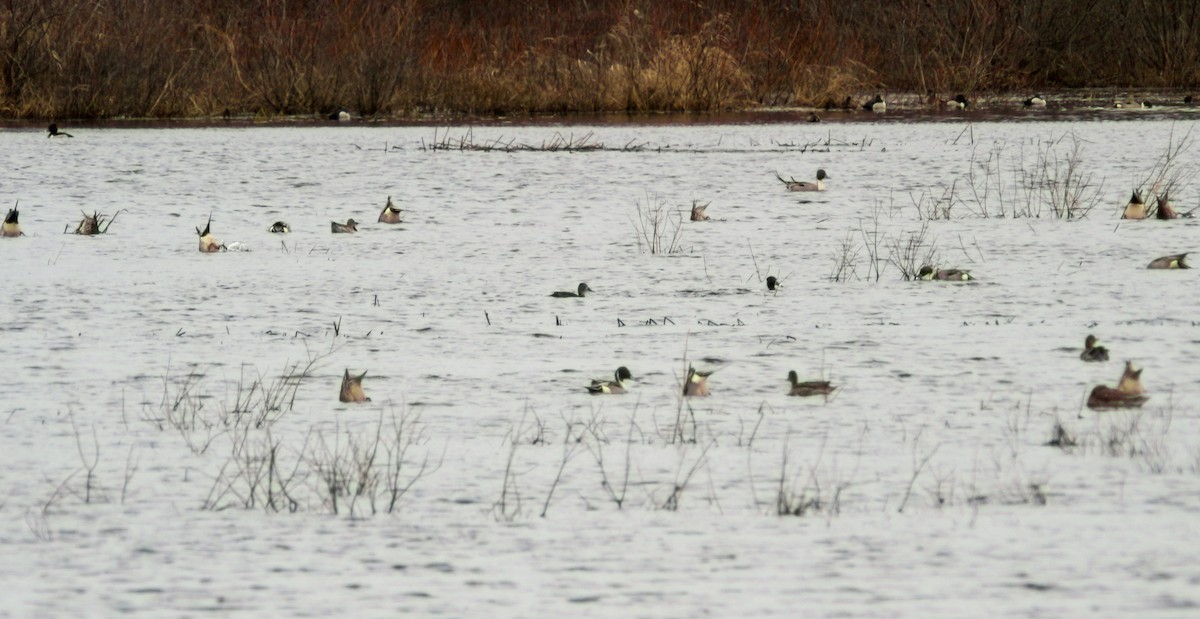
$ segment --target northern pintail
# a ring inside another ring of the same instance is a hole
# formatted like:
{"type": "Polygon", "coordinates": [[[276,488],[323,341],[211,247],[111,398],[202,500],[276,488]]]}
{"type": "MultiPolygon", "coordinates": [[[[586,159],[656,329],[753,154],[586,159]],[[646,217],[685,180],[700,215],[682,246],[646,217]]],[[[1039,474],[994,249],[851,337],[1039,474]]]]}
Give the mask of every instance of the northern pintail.
{"type": "Polygon", "coordinates": [[[353,233],[357,232],[357,222],[353,219],[348,219],[346,223],[342,224],[337,222],[331,222],[331,229],[332,233],[353,233]]]}
{"type": "Polygon", "coordinates": [[[626,393],[628,386],[626,382],[632,380],[632,376],[629,370],[625,366],[621,366],[615,371],[614,376],[615,380],[610,381],[598,379],[593,379],[590,385],[586,387],[589,393],[594,394],[621,394],[626,393]]]}
{"type": "Polygon", "coordinates": [[[595,292],[585,283],[580,283],[576,292],[564,291],[558,291],[554,292],[549,296],[559,298],[580,298],[585,296],[585,292],[595,292]]]}
{"type": "Polygon", "coordinates": [[[18,203],[7,212],[3,225],[0,228],[0,237],[16,237],[23,236],[23,232],[21,231],[18,219],[19,219],[18,203]]]}
{"type": "Polygon", "coordinates": [[[1109,360],[1108,352],[1105,347],[1097,345],[1098,339],[1093,335],[1089,334],[1085,339],[1085,348],[1080,356],[1083,361],[1092,362],[1101,362],[1109,360]]]}
{"type": "Polygon", "coordinates": [[[365,371],[361,374],[355,377],[350,375],[348,369],[345,369],[340,389],[339,398],[340,402],[357,402],[371,401],[370,398],[366,397],[362,387],[362,381],[367,372],[365,371]]]}
{"type": "Polygon", "coordinates": [[[403,210],[395,206],[390,196],[388,196],[386,205],[381,212],[378,219],[378,223],[397,224],[402,223],[403,220],[401,214],[403,210]]]}
{"type": "Polygon", "coordinates": [[[793,178],[789,180],[783,179],[776,171],[775,173],[780,182],[784,183],[786,188],[790,191],[826,191],[824,180],[832,178],[826,174],[825,169],[817,169],[816,182],[798,181],[793,178]]]}
{"type": "Polygon", "coordinates": [[[788,372],[788,380],[790,384],[789,396],[796,396],[830,395],[836,388],[828,381],[807,381],[803,382],[799,381],[797,373],[793,370],[788,372]]]}
{"type": "Polygon", "coordinates": [[[1154,259],[1147,267],[1149,269],[1190,269],[1191,267],[1185,263],[1185,259],[1189,252],[1165,256],[1154,259]]]}

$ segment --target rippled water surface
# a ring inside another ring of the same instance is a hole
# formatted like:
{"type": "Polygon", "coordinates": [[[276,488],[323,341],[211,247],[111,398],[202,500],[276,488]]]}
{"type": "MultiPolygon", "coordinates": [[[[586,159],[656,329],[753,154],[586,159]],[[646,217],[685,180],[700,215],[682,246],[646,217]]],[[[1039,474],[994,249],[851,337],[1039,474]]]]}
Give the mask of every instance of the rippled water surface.
{"type": "MultiPolygon", "coordinates": [[[[1194,523],[1200,504],[1200,429],[1196,271],[1146,271],[1154,257],[1195,249],[1199,229],[1193,220],[1129,222],[1117,219],[1132,187],[1151,179],[1159,156],[1191,130],[1191,120],[1147,115],[1128,121],[1041,118],[966,123],[954,118],[881,122],[430,127],[79,128],[71,140],[20,129],[0,132],[0,199],[19,206],[24,238],[0,240],[0,418],[4,418],[0,478],[0,616],[612,616],[1195,616],[1200,599],[1194,523]],[[1150,402],[1138,412],[1093,412],[1081,406],[1093,384],[1115,384],[1126,358],[1141,367],[1150,402]],[[971,270],[968,283],[906,282],[896,263],[924,229],[917,260],[971,270]],[[583,387],[623,364],[637,379],[626,396],[590,397],[583,387]],[[677,397],[687,361],[711,371],[711,397],[683,402],[677,397]],[[830,399],[787,397],[787,371],[840,386],[830,399]],[[64,235],[84,211],[117,215],[108,235],[64,235]],[[215,236],[250,251],[200,255],[195,233],[210,217],[215,236]],[[362,373],[369,404],[339,404],[338,385],[345,370],[362,373]],[[1077,185],[1081,219],[1055,219],[1048,196],[1077,185]],[[774,174],[811,181],[819,167],[830,175],[826,192],[788,193],[774,174]],[[666,255],[645,252],[647,215],[661,209],[666,255]],[[1088,332],[1110,349],[1113,361],[1085,365],[1077,355],[1088,332]],[[407,213],[398,227],[373,223],[389,194],[407,213]],[[388,514],[386,463],[398,462],[401,495],[388,514]],[[359,497],[330,494],[331,471],[380,475],[341,480],[359,497]],[[1045,446],[1057,421],[1076,441],[1071,450],[1045,446]],[[446,139],[509,149],[429,150],[446,139]],[[582,300],[549,297],[584,281],[595,291],[582,300]],[[707,223],[685,221],[692,201],[709,202],[707,223]],[[332,235],[330,221],[363,221],[356,235],[332,235]],[[290,236],[267,233],[276,219],[291,224],[290,236]],[[783,279],[779,292],[766,291],[767,274],[783,279]],[[546,151],[558,139],[585,149],[546,151]]],[[[1183,148],[1166,174],[1177,211],[1200,207],[1197,149],[1183,148]]]]}

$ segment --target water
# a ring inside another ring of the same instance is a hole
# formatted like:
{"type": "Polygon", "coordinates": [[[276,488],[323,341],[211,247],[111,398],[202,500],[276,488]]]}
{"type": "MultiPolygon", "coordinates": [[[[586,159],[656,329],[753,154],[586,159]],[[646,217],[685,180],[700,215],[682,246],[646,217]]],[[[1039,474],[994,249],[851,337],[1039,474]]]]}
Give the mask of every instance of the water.
{"type": "MultiPolygon", "coordinates": [[[[1146,271],[1150,259],[1195,248],[1195,221],[1118,221],[1131,189],[1192,125],[1168,114],[1092,118],[1040,116],[965,124],[953,116],[822,123],[515,125],[433,127],[79,128],[74,139],[47,139],[36,131],[3,132],[1,197],[19,201],[24,238],[0,240],[4,297],[0,310],[0,411],[5,429],[0,477],[1,616],[189,615],[657,616],[936,616],[1054,616],[1087,614],[1194,615],[1199,577],[1192,543],[1200,458],[1195,271],[1146,271]],[[342,496],[334,512],[319,466],[363,452],[383,435],[377,464],[405,445],[401,483],[427,467],[391,512],[342,496]],[[1075,138],[1096,205],[1083,220],[1057,220],[1039,198],[1040,218],[1011,216],[1040,152],[1065,158],[1075,138]],[[268,431],[233,421],[256,379],[274,386],[289,367],[314,363],[268,431]],[[923,226],[939,266],[971,269],[976,282],[907,282],[887,258],[923,226]],[[709,203],[710,222],[682,222],[675,255],[639,252],[637,210],[663,206],[671,221],[695,200],[709,203]],[[1141,412],[1094,413],[1081,405],[1093,384],[1115,384],[1125,359],[1135,360],[1152,399],[1141,412]],[[541,145],[557,135],[606,149],[576,152],[429,151],[421,147],[445,137],[541,145]],[[267,445],[274,445],[295,513],[274,489],[278,514],[247,488],[267,445]],[[676,396],[686,360],[711,370],[712,397],[680,405],[676,396]],[[788,398],[785,376],[790,369],[840,386],[833,398],[788,398]],[[87,238],[59,234],[81,212],[119,213],[108,235],[87,238]],[[628,366],[637,381],[627,396],[589,397],[582,387],[628,366]],[[335,394],[344,370],[362,372],[371,404],[340,404],[335,394]],[[214,235],[251,251],[201,255],[195,235],[211,215],[214,235]],[[830,174],[827,193],[787,193],[773,173],[810,181],[819,167],[830,174]],[[1112,350],[1112,362],[1085,365],[1077,355],[1088,332],[1112,350]],[[924,222],[917,212],[953,187],[951,219],[924,222]],[[408,212],[399,227],[373,223],[389,194],[408,212]],[[1080,443],[1070,452],[1045,446],[1058,420],[1080,443]],[[850,281],[831,281],[845,246],[858,254],[850,281]],[[868,230],[879,238],[880,279],[869,276],[868,230]],[[581,300],[548,297],[583,281],[596,291],[581,300]],[[330,235],[330,220],[365,222],[356,235],[330,235]],[[777,517],[781,475],[784,499],[804,515],[777,517]],[[266,232],[276,219],[291,224],[290,236],[266,232]],[[768,274],[784,278],[778,294],[761,283],[768,274]],[[404,422],[400,443],[385,440],[404,422]]],[[[1184,150],[1172,199],[1180,212],[1197,207],[1196,150],[1184,150]]]]}

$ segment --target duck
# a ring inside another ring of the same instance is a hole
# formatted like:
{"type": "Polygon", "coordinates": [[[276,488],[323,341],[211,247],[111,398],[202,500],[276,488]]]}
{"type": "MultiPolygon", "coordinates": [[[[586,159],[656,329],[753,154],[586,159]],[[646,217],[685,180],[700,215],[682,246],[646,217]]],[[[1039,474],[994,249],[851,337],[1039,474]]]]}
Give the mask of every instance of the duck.
{"type": "Polygon", "coordinates": [[[395,206],[390,196],[388,196],[386,205],[381,212],[378,219],[378,223],[397,224],[402,223],[402,210],[395,206]]]}
{"type": "Polygon", "coordinates": [[[919,279],[926,280],[961,281],[968,281],[976,279],[966,270],[954,269],[934,270],[932,266],[926,265],[921,267],[918,273],[919,279]]]}
{"type": "Polygon", "coordinates": [[[1164,220],[1174,219],[1179,216],[1170,203],[1169,198],[1169,192],[1165,192],[1156,198],[1156,206],[1155,215],[1157,219],[1164,220]]]}
{"type": "Polygon", "coordinates": [[[1085,339],[1085,347],[1080,357],[1083,361],[1090,362],[1104,362],[1109,360],[1108,352],[1105,347],[1097,345],[1098,340],[1095,335],[1089,334],[1085,339]]]}
{"type": "Polygon", "coordinates": [[[1189,252],[1165,256],[1154,259],[1147,267],[1149,269],[1190,269],[1191,267],[1185,263],[1185,259],[1189,252]]]}
{"type": "Polygon", "coordinates": [[[790,384],[789,396],[797,396],[804,397],[816,395],[830,395],[836,388],[828,381],[810,381],[800,382],[797,373],[793,370],[788,373],[788,380],[790,384]]]}
{"type": "Polygon", "coordinates": [[[272,224],[268,230],[270,233],[281,234],[287,234],[291,232],[290,225],[285,222],[281,221],[277,221],[272,224]]]}
{"type": "Polygon", "coordinates": [[[1096,385],[1090,393],[1086,404],[1088,408],[1095,409],[1128,408],[1135,408],[1140,407],[1148,400],[1150,396],[1123,393],[1119,390],[1102,385],[1096,385]]]}
{"type": "Polygon", "coordinates": [[[1144,388],[1140,380],[1142,369],[1135,370],[1131,361],[1127,360],[1122,375],[1117,386],[1117,390],[1130,395],[1140,395],[1144,394],[1144,388]]]}
{"type": "Polygon", "coordinates": [[[707,207],[712,203],[699,204],[698,201],[693,201],[690,217],[690,221],[706,221],[710,219],[706,212],[707,207]]]}
{"type": "Polygon", "coordinates": [[[873,99],[862,104],[862,109],[878,113],[886,112],[886,103],[881,96],[877,94],[873,99]]]}
{"type": "Polygon", "coordinates": [[[686,380],[682,390],[685,397],[705,397],[709,396],[709,391],[707,383],[707,379],[713,372],[702,372],[689,365],[686,380]]]}
{"type": "Polygon", "coordinates": [[[1025,100],[1023,104],[1025,108],[1043,108],[1047,106],[1046,99],[1040,94],[1035,94],[1035,95],[1025,100]]]}
{"type": "Polygon", "coordinates": [[[224,245],[213,236],[210,230],[211,222],[211,215],[203,231],[198,228],[196,230],[199,237],[199,252],[204,253],[214,253],[226,249],[224,245]]]}
{"type": "Polygon", "coordinates": [[[589,288],[587,283],[580,282],[580,288],[579,286],[573,294],[570,290],[560,290],[556,293],[550,293],[550,296],[557,296],[557,298],[562,299],[570,298],[575,299],[582,298],[583,293],[593,293],[596,291],[591,288],[589,288]]]}
{"type": "Polygon", "coordinates": [[[345,108],[339,107],[336,111],[332,112],[328,117],[329,120],[333,120],[341,122],[349,121],[351,117],[350,113],[345,108]]]}
{"type": "Polygon", "coordinates": [[[768,276],[766,279],[766,284],[769,291],[775,291],[782,286],[776,276],[768,276]]]}
{"type": "Polygon", "coordinates": [[[590,394],[623,394],[627,392],[628,385],[625,382],[632,380],[632,376],[629,370],[625,366],[621,366],[614,373],[615,380],[609,381],[597,379],[593,379],[590,385],[586,387],[590,394]]]}
{"type": "Polygon", "coordinates": [[[826,173],[824,169],[817,169],[816,182],[797,181],[793,178],[789,180],[784,179],[775,171],[776,177],[782,182],[789,191],[826,191],[824,180],[831,179],[826,173]]]}
{"type": "Polygon", "coordinates": [[[813,123],[818,123],[822,120],[819,115],[814,112],[810,112],[806,122],[813,123]]]}
{"type": "Polygon", "coordinates": [[[1140,220],[1144,219],[1148,213],[1144,202],[1139,192],[1135,189],[1129,202],[1125,207],[1120,219],[1140,220]]]}
{"type": "Polygon", "coordinates": [[[1142,369],[1134,370],[1132,361],[1126,361],[1125,368],[1116,389],[1101,385],[1095,386],[1090,393],[1087,402],[1088,407],[1094,409],[1121,408],[1131,408],[1140,407],[1149,399],[1140,380],[1142,369]]]}
{"type": "Polygon", "coordinates": [[[348,219],[346,223],[342,224],[337,222],[331,222],[331,227],[332,233],[353,233],[357,232],[357,222],[353,219],[348,219]]]}
{"type": "Polygon", "coordinates": [[[79,235],[97,235],[101,233],[100,224],[100,216],[97,211],[90,216],[81,211],[83,218],[73,233],[79,235]]]}
{"type": "Polygon", "coordinates": [[[964,110],[968,108],[970,104],[963,94],[957,94],[954,99],[946,101],[944,104],[948,109],[955,110],[964,110]]]}
{"type": "Polygon", "coordinates": [[[69,138],[73,138],[73,135],[59,130],[59,129],[56,123],[51,123],[48,127],[48,138],[60,136],[64,136],[69,138]]]}
{"type": "Polygon", "coordinates": [[[362,387],[362,381],[367,372],[365,371],[361,374],[357,376],[351,376],[347,368],[344,373],[340,389],[339,397],[339,401],[358,403],[371,401],[370,397],[366,397],[362,387]]]}
{"type": "Polygon", "coordinates": [[[18,220],[19,216],[18,207],[14,206],[13,208],[9,209],[6,215],[2,226],[0,226],[0,237],[16,237],[23,236],[18,220]]]}
{"type": "Polygon", "coordinates": [[[558,291],[554,292],[549,296],[559,298],[581,298],[585,296],[585,292],[594,292],[587,284],[581,282],[578,287],[576,292],[564,291],[558,291]]]}
{"type": "Polygon", "coordinates": [[[1192,105],[1194,100],[1192,95],[1188,95],[1183,98],[1183,104],[1188,105],[1192,105]]]}

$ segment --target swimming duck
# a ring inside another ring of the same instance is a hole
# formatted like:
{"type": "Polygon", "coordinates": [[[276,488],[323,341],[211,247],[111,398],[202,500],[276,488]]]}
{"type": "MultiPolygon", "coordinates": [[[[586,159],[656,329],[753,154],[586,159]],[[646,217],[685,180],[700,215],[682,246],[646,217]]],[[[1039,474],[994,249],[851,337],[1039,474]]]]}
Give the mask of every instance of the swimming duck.
{"type": "Polygon", "coordinates": [[[7,212],[3,225],[0,228],[0,237],[15,237],[24,236],[20,228],[18,220],[19,215],[17,206],[15,206],[7,212]]]}
{"type": "Polygon", "coordinates": [[[626,393],[627,389],[626,381],[632,380],[632,376],[629,370],[625,366],[621,366],[614,373],[615,380],[611,381],[597,379],[593,379],[591,383],[587,388],[588,392],[592,394],[621,394],[626,393]]]}
{"type": "Polygon", "coordinates": [[[689,365],[686,381],[683,387],[683,395],[686,397],[696,396],[697,397],[707,397],[709,393],[707,382],[708,377],[713,372],[700,372],[689,365]]]}
{"type": "Polygon", "coordinates": [[[766,284],[769,291],[775,291],[782,286],[781,284],[775,276],[768,276],[766,279],[766,284]]]}
{"type": "Polygon", "coordinates": [[[1147,267],[1149,269],[1190,269],[1191,267],[1185,263],[1185,259],[1189,252],[1179,254],[1164,256],[1153,260],[1147,267]]]}
{"type": "Polygon", "coordinates": [[[921,267],[918,273],[919,279],[926,280],[965,281],[976,279],[970,275],[969,271],[957,269],[947,269],[935,271],[931,266],[926,265],[921,267]]]}
{"type": "Polygon", "coordinates": [[[789,180],[784,179],[775,171],[777,177],[785,186],[789,191],[825,191],[826,188],[823,180],[830,178],[823,169],[817,169],[816,183],[804,181],[797,181],[793,178],[789,180]]]}
{"type": "Polygon", "coordinates": [[[1085,339],[1085,348],[1080,356],[1083,361],[1092,362],[1103,362],[1109,360],[1108,352],[1105,347],[1097,345],[1097,338],[1093,335],[1089,334],[1085,339]]]}
{"type": "Polygon", "coordinates": [[[1184,97],[1183,102],[1186,105],[1192,105],[1193,103],[1193,97],[1192,95],[1188,95],[1184,97]]]}
{"type": "Polygon", "coordinates": [[[269,229],[270,233],[282,234],[286,234],[291,232],[290,225],[282,221],[278,221],[273,223],[269,229]]]}
{"type": "Polygon", "coordinates": [[[341,384],[339,398],[340,402],[352,402],[357,403],[367,401],[371,401],[370,398],[366,397],[362,387],[362,381],[367,372],[365,371],[356,377],[350,375],[348,369],[346,369],[341,384]]]}
{"type": "Polygon", "coordinates": [[[886,112],[886,103],[878,93],[873,99],[862,104],[862,109],[879,113],[886,112]]]}
{"type": "Polygon", "coordinates": [[[1139,192],[1135,189],[1129,202],[1124,209],[1121,219],[1140,220],[1146,218],[1147,210],[1145,204],[1139,192]]]}
{"type": "Polygon", "coordinates": [[[1157,219],[1163,220],[1176,219],[1178,215],[1170,203],[1168,191],[1164,193],[1156,198],[1156,208],[1155,215],[1157,219]]]}
{"type": "Polygon", "coordinates": [[[48,138],[59,136],[64,136],[69,138],[73,138],[73,135],[65,132],[60,131],[56,123],[51,123],[48,127],[48,138]]]}
{"type": "Polygon", "coordinates": [[[344,225],[337,222],[331,222],[331,227],[332,233],[353,233],[357,231],[357,224],[354,219],[348,219],[344,225]]]}
{"type": "Polygon", "coordinates": [[[580,283],[577,289],[577,292],[563,291],[558,291],[554,292],[549,296],[559,298],[581,298],[585,296],[585,292],[595,292],[585,283],[580,283]]]}
{"type": "Polygon", "coordinates": [[[1141,369],[1133,370],[1132,362],[1127,361],[1120,381],[1115,389],[1102,385],[1095,386],[1089,395],[1087,406],[1094,409],[1140,407],[1148,400],[1149,396],[1145,395],[1140,379],[1141,369]]]}
{"type": "Polygon", "coordinates": [[[803,397],[817,395],[830,395],[836,388],[828,381],[810,381],[800,382],[797,374],[794,370],[788,372],[788,380],[791,386],[789,393],[790,396],[799,396],[803,397]]]}
{"type": "Polygon", "coordinates": [[[1046,99],[1039,94],[1035,94],[1034,96],[1024,101],[1023,104],[1025,108],[1038,107],[1044,108],[1047,104],[1046,99]]]}
{"type": "Polygon", "coordinates": [[[344,108],[338,108],[337,110],[331,113],[328,117],[330,120],[334,120],[342,122],[349,121],[351,117],[350,113],[344,108]]]}
{"type": "Polygon", "coordinates": [[[806,122],[813,123],[817,123],[821,122],[821,118],[814,112],[810,112],[809,116],[806,122]]]}
{"type": "Polygon", "coordinates": [[[703,221],[710,220],[706,213],[706,209],[710,203],[700,204],[696,201],[693,201],[690,218],[691,221],[703,221]]]}
{"type": "Polygon", "coordinates": [[[386,205],[380,214],[378,220],[379,223],[396,224],[402,223],[402,219],[401,214],[402,210],[395,206],[390,196],[388,196],[386,205]]]}
{"type": "Polygon", "coordinates": [[[959,94],[953,99],[945,102],[945,107],[952,110],[964,110],[969,107],[969,103],[963,94],[959,94]]]}
{"type": "Polygon", "coordinates": [[[210,230],[211,222],[211,215],[203,231],[198,228],[196,230],[199,237],[199,251],[202,253],[214,253],[225,249],[225,246],[213,236],[210,230]]]}

